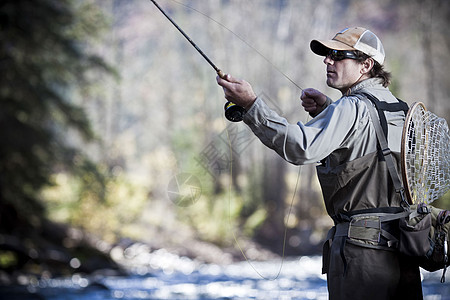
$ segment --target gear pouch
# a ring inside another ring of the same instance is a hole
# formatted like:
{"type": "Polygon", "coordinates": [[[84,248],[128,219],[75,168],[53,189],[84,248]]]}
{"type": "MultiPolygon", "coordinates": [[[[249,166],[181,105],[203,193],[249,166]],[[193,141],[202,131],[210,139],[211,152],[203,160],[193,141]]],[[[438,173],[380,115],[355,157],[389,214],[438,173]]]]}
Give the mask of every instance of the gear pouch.
{"type": "Polygon", "coordinates": [[[421,213],[416,214],[414,210],[410,215],[406,217],[399,220],[400,234],[399,247],[399,251],[404,254],[410,256],[414,256],[418,257],[425,256],[431,248],[429,237],[431,226],[431,215],[429,212],[421,213]]]}

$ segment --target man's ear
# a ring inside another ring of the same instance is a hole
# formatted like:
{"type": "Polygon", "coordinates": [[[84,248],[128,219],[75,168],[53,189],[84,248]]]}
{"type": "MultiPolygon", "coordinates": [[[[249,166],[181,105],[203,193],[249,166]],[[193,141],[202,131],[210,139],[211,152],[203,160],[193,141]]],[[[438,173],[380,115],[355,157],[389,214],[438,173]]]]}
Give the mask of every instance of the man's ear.
{"type": "Polygon", "coordinates": [[[365,74],[369,73],[370,71],[374,66],[374,62],[373,58],[368,58],[363,62],[362,63],[362,68],[360,72],[364,75],[365,74]]]}

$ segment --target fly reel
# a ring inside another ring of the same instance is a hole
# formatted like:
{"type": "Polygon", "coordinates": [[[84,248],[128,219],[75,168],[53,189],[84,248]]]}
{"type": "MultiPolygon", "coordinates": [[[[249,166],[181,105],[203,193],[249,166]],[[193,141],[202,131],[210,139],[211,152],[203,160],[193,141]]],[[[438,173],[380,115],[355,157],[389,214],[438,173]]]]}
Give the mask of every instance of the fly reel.
{"type": "Polygon", "coordinates": [[[225,103],[224,107],[225,113],[225,117],[230,121],[234,122],[238,122],[242,121],[246,112],[246,110],[242,107],[237,105],[232,102],[229,101],[225,103]]]}

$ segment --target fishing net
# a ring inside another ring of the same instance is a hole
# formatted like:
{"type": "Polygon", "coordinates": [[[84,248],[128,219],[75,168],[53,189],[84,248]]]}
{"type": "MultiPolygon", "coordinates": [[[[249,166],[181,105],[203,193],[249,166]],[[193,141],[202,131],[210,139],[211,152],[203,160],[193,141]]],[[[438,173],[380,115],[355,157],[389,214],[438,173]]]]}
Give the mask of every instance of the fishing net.
{"type": "Polygon", "coordinates": [[[407,115],[403,129],[401,154],[402,158],[402,174],[405,187],[406,197],[410,203],[424,203],[429,204],[441,197],[450,189],[450,174],[449,170],[450,158],[450,142],[449,129],[446,120],[437,116],[431,112],[427,111],[423,103],[418,102],[411,107],[407,115]]]}

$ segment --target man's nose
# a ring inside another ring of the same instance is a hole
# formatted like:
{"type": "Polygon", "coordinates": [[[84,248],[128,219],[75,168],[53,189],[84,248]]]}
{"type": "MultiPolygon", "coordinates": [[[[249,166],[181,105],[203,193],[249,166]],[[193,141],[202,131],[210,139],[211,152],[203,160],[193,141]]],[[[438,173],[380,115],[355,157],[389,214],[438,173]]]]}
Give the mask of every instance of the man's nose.
{"type": "Polygon", "coordinates": [[[328,55],[326,56],[325,57],[323,61],[325,64],[333,64],[334,62],[328,55]]]}

